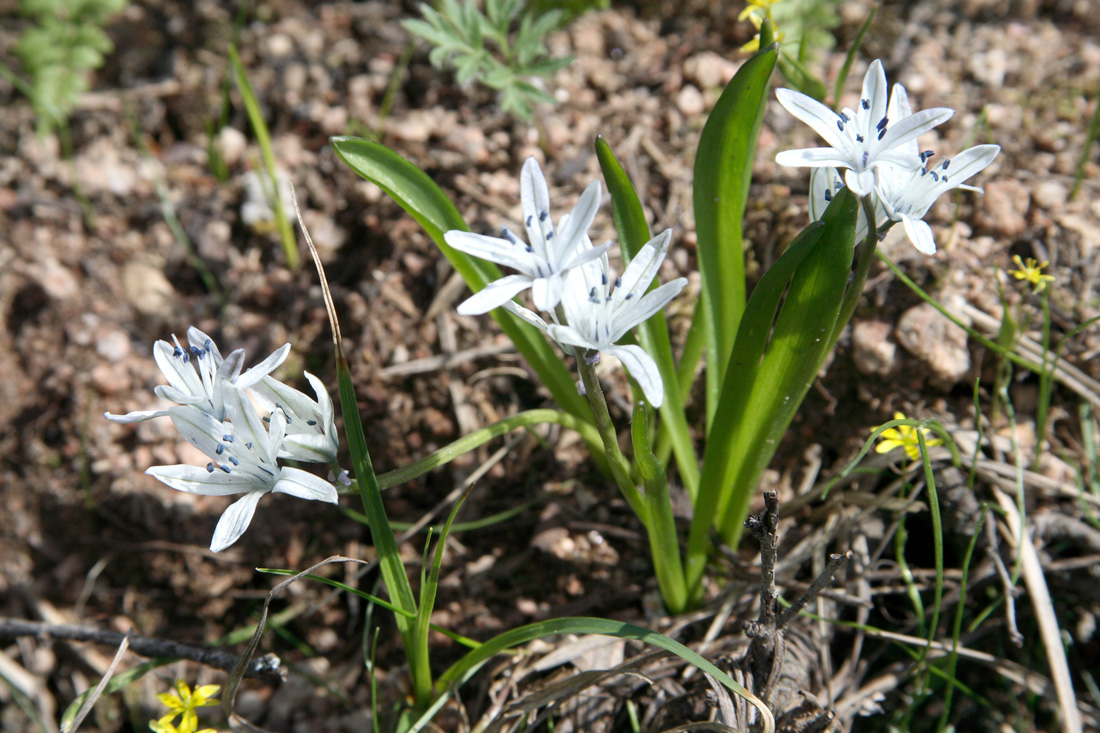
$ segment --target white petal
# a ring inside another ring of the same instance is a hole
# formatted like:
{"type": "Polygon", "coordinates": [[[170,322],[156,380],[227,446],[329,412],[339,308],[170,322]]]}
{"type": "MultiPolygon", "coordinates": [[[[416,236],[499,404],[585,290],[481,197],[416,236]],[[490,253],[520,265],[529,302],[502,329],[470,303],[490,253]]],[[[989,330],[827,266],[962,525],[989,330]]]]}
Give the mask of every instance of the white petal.
{"type": "Polygon", "coordinates": [[[663,384],[659,370],[654,360],[639,345],[625,345],[605,348],[604,353],[614,356],[620,360],[642,390],[646,398],[653,407],[660,407],[664,401],[663,384]]]}
{"type": "Polygon", "coordinates": [[[548,328],[548,323],[532,311],[510,300],[504,303],[502,307],[526,322],[546,332],[548,328]]]}
{"type": "Polygon", "coordinates": [[[910,141],[915,140],[922,134],[941,124],[953,116],[954,110],[947,108],[933,108],[915,113],[888,126],[884,135],[880,140],[869,141],[873,157],[878,157],[879,151],[883,151],[897,148],[910,141]]]}
{"type": "Polygon", "coordinates": [[[175,347],[164,341],[157,341],[154,347],[154,359],[170,385],[181,393],[197,396],[205,394],[205,390],[195,370],[189,363],[185,363],[182,358],[175,356],[175,347]]]}
{"type": "Polygon", "coordinates": [[[859,172],[849,168],[845,173],[845,182],[847,186],[852,192],[861,197],[870,193],[874,190],[875,176],[873,170],[867,170],[859,172]]]}
{"type": "Polygon", "coordinates": [[[851,158],[836,148],[808,148],[783,151],[777,154],[775,159],[777,164],[789,167],[850,167],[853,162],[851,158]]]}
{"type": "Polygon", "coordinates": [[[331,483],[311,473],[291,467],[283,467],[280,478],[276,483],[272,491],[278,493],[283,493],[303,499],[321,501],[336,504],[339,499],[337,490],[331,483]]]}
{"type": "Polygon", "coordinates": [[[841,119],[834,111],[819,102],[804,94],[790,89],[777,89],[776,95],[781,104],[795,117],[811,127],[833,147],[850,156],[852,141],[838,129],[837,122],[841,119]]]}
{"type": "Polygon", "coordinates": [[[533,279],[526,275],[516,275],[506,276],[490,283],[459,305],[456,311],[461,315],[481,315],[508,302],[522,291],[532,286],[533,279]]]}
{"type": "Polygon", "coordinates": [[[318,407],[320,408],[320,416],[322,423],[320,426],[325,432],[334,431],[334,413],[333,402],[323,382],[318,378],[308,372],[304,372],[304,375],[316,394],[318,407]]]}
{"type": "Polygon", "coordinates": [[[991,164],[1000,153],[1000,145],[983,144],[967,149],[952,158],[947,171],[936,169],[941,177],[946,173],[954,187],[961,186],[962,183],[983,170],[991,164]]]}
{"type": "Polygon", "coordinates": [[[545,312],[553,311],[562,298],[563,280],[562,275],[558,272],[553,272],[547,277],[536,278],[533,283],[532,290],[533,303],[538,310],[545,312]]]}
{"type": "Polygon", "coordinates": [[[336,459],[338,447],[336,439],[317,433],[291,433],[284,438],[278,453],[279,457],[293,460],[318,463],[328,463],[336,459]]]}
{"type": "Polygon", "coordinates": [[[289,354],[291,347],[288,342],[275,351],[261,362],[244,372],[235,382],[238,387],[245,389],[250,387],[257,383],[264,377],[268,375],[284,362],[289,354]]]}
{"type": "Polygon", "coordinates": [[[555,236],[553,251],[555,255],[550,261],[558,270],[565,269],[561,266],[572,254],[579,239],[586,235],[597,213],[601,198],[601,183],[597,180],[590,183],[580,197],[568,218],[563,217],[559,230],[555,236]]]}
{"type": "MultiPolygon", "coordinates": [[[[894,84],[891,94],[887,114],[890,121],[894,124],[913,114],[906,90],[901,84],[894,84]]],[[[919,157],[920,150],[918,141],[914,139],[895,147],[895,150],[911,160],[919,157]]]]}
{"type": "Polygon", "coordinates": [[[235,543],[243,534],[251,522],[255,509],[260,498],[265,492],[254,491],[247,494],[232,504],[225,510],[216,527],[210,546],[211,552],[219,552],[235,543]]]}
{"type": "Polygon", "coordinates": [[[887,80],[880,60],[876,59],[869,66],[863,81],[860,110],[864,112],[863,116],[868,122],[867,128],[863,131],[865,135],[872,132],[874,128],[887,113],[887,80]],[[870,106],[869,110],[862,110],[862,100],[867,100],[870,106]]]}
{"type": "Polygon", "coordinates": [[[187,339],[190,345],[201,350],[209,349],[214,356],[217,364],[224,360],[215,342],[206,334],[194,326],[190,326],[187,332],[187,339]]]}
{"type": "Polygon", "coordinates": [[[666,229],[644,245],[630,262],[621,277],[621,283],[616,290],[616,296],[621,289],[623,297],[628,293],[635,293],[634,297],[639,297],[653,280],[666,256],[671,241],[672,229],[666,229]]]}
{"type": "Polygon", "coordinates": [[[630,303],[629,310],[623,309],[621,317],[616,313],[615,328],[609,339],[612,343],[616,342],[630,329],[646,321],[666,306],[668,302],[681,292],[689,281],[682,277],[675,280],[665,283],[653,290],[637,298],[635,302],[630,303]]]}
{"type": "Polygon", "coordinates": [[[445,242],[456,250],[533,275],[530,254],[526,252],[525,245],[521,242],[513,243],[506,239],[498,238],[456,230],[450,230],[444,234],[445,242]]]}
{"type": "Polygon", "coordinates": [[[521,208],[526,222],[529,217],[537,221],[542,214],[548,214],[550,205],[548,189],[546,181],[540,166],[532,155],[525,160],[521,173],[521,208]]]}
{"type": "Polygon", "coordinates": [[[140,422],[159,417],[166,416],[170,414],[168,410],[152,410],[148,411],[135,411],[122,415],[118,415],[107,412],[103,413],[105,418],[116,423],[125,424],[140,422]]]}
{"type": "Polygon", "coordinates": [[[911,241],[918,250],[924,254],[929,255],[935,254],[936,250],[936,246],[932,231],[929,225],[922,220],[912,218],[904,214],[901,217],[906,233],[911,241]]]}
{"type": "Polygon", "coordinates": [[[156,478],[172,488],[183,492],[202,495],[223,496],[255,491],[254,481],[247,476],[237,473],[229,474],[217,469],[211,472],[204,468],[183,464],[151,467],[144,472],[156,478]]]}
{"type": "Polygon", "coordinates": [[[598,343],[591,340],[571,326],[553,325],[549,325],[547,331],[554,340],[559,343],[591,350],[599,351],[610,345],[606,343],[598,343]]]}
{"type": "Polygon", "coordinates": [[[182,437],[209,457],[220,462],[217,451],[223,435],[232,432],[231,428],[213,417],[204,410],[194,406],[185,405],[171,408],[168,412],[173,424],[182,437]]]}

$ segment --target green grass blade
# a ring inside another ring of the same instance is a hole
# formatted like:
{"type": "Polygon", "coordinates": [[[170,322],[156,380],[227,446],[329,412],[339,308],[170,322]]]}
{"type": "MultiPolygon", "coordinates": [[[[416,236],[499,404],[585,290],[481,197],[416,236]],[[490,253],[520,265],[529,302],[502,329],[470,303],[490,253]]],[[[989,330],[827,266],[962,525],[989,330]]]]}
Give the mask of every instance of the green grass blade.
{"type": "Polygon", "coordinates": [[[298,262],[297,240],[286,213],[280,196],[277,175],[278,170],[274,156],[270,135],[259,104],[234,45],[230,44],[228,50],[230,64],[252,128],[260,147],[263,163],[270,188],[269,203],[272,207],[289,269],[296,269],[298,262]]]}
{"type": "Polygon", "coordinates": [[[762,120],[769,81],[777,59],[777,44],[758,52],[741,67],[726,87],[709,117],[700,136],[694,166],[693,202],[698,242],[698,264],[702,278],[706,307],[702,313],[707,335],[707,393],[706,404],[708,433],[717,408],[718,395],[734,345],[739,321],[745,306],[745,294],[742,219],[747,199],[757,138],[762,120]]]}
{"type": "MultiPolygon", "coordinates": [[[[693,501],[697,493],[699,476],[698,461],[691,438],[678,383],[666,319],[662,313],[649,319],[638,330],[641,346],[655,359],[664,385],[665,400],[659,411],[670,439],[684,485],[693,501]]],[[[606,141],[601,137],[596,140],[596,152],[612,201],[613,215],[625,266],[650,239],[650,231],[636,190],[606,141]]],[[[649,289],[658,287],[655,279],[649,289]]]]}
{"type": "MultiPolygon", "coordinates": [[[[337,154],[353,171],[382,188],[422,226],[474,292],[478,291],[491,281],[500,278],[500,270],[493,264],[464,254],[448,246],[443,239],[443,234],[450,229],[469,230],[459,212],[438,186],[422,171],[397,153],[378,143],[360,138],[335,137],[329,140],[337,154]]],[[[592,422],[586,402],[578,393],[573,379],[559,355],[542,334],[503,309],[495,309],[491,314],[535,371],[563,409],[587,422],[592,422]]],[[[597,441],[594,451],[602,454],[597,441]]]]}
{"type": "Polygon", "coordinates": [[[834,89],[833,104],[835,109],[841,110],[840,99],[841,93],[857,54],[868,31],[872,24],[877,13],[878,7],[877,3],[872,7],[858,33],[847,54],[843,65],[837,77],[834,89]]]}
{"type": "Polygon", "coordinates": [[[671,652],[713,677],[726,688],[747,700],[760,710],[765,719],[765,731],[771,718],[762,702],[712,663],[684,645],[664,635],[633,624],[605,619],[582,617],[573,617],[548,620],[519,627],[499,635],[466,655],[440,676],[439,681],[441,686],[449,685],[461,679],[467,671],[495,655],[515,646],[537,639],[562,634],[595,634],[623,639],[637,640],[671,652]]]}

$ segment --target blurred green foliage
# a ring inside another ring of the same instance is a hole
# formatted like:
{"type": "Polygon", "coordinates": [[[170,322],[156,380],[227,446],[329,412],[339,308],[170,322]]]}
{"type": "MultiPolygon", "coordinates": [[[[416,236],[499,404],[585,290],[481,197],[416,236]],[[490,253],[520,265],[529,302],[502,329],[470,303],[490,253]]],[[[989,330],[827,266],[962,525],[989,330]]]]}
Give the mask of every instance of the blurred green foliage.
{"type": "Polygon", "coordinates": [[[64,125],[79,96],[89,88],[89,72],[101,66],[107,54],[113,50],[113,45],[102,28],[110,17],[124,8],[130,0],[21,0],[19,8],[22,15],[32,18],[35,24],[23,33],[13,50],[30,82],[19,86],[29,96],[35,108],[39,133],[47,134],[57,127],[64,125]]]}

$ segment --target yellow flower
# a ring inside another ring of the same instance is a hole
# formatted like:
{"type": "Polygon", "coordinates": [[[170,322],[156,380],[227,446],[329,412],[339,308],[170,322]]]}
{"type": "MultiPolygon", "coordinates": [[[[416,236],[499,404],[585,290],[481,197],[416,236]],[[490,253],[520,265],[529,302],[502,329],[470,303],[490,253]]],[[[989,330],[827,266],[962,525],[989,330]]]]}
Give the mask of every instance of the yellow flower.
{"type": "Polygon", "coordinates": [[[198,723],[195,708],[217,705],[219,701],[211,697],[220,690],[220,685],[204,685],[196,688],[193,693],[184,680],[177,680],[175,684],[176,691],[157,695],[158,699],[170,710],[169,714],[163,717],[159,721],[151,722],[150,727],[157,733],[206,733],[206,731],[196,731],[198,723]],[[183,714],[178,728],[172,722],[176,716],[183,714]]]}
{"type": "MultiPolygon", "coordinates": [[[[894,449],[900,447],[904,448],[907,456],[912,460],[917,460],[920,456],[918,429],[911,426],[903,425],[887,429],[881,433],[879,442],[876,447],[876,453],[888,453],[894,449]]],[[[927,447],[943,445],[943,441],[938,438],[929,437],[927,428],[918,428],[925,437],[925,443],[927,447]]],[[[908,419],[902,412],[895,412],[894,420],[908,419]]]]}
{"type": "MultiPolygon", "coordinates": [[[[738,17],[738,21],[749,20],[759,32],[766,18],[775,30],[775,25],[771,13],[771,6],[781,0],[750,0],[738,17]]],[[[757,33],[754,38],[742,46],[741,50],[747,52],[754,52],[759,50],[760,44],[760,34],[757,33]]],[[[783,39],[783,32],[774,32],[774,40],[778,42],[783,39]]]]}
{"type": "Polygon", "coordinates": [[[1008,272],[1018,280],[1026,280],[1033,285],[1033,292],[1038,293],[1042,292],[1046,286],[1047,282],[1053,282],[1055,277],[1042,273],[1042,270],[1049,265],[1049,261],[1040,263],[1035,259],[1030,257],[1024,262],[1019,255],[1014,255],[1013,259],[1019,269],[1008,272]]]}

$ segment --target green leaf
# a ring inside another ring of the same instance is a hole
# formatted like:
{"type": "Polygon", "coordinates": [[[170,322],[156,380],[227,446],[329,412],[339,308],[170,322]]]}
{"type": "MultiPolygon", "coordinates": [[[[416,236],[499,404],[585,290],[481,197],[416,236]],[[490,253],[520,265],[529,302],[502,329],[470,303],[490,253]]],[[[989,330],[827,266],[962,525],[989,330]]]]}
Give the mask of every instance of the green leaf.
{"type": "Polygon", "coordinates": [[[744,263],[742,233],[742,220],[748,193],[757,139],[764,111],[769,79],[775,64],[777,47],[773,45],[758,52],[741,67],[727,86],[710,115],[700,136],[694,167],[693,201],[698,241],[698,259],[704,295],[700,305],[707,337],[707,382],[706,401],[708,433],[713,420],[718,401],[718,390],[724,379],[738,326],[745,303],[744,263]]]}
{"type": "Polygon", "coordinates": [[[846,189],[835,197],[820,222],[809,225],[765,274],[748,302],[722,390],[718,409],[721,419],[716,420],[707,441],[700,484],[702,488],[689,535],[688,580],[693,598],[699,597],[711,523],[716,523],[725,541],[734,547],[739,540],[750,499],[757,483],[829,351],[832,331],[838,317],[852,265],[858,199],[846,189]]]}
{"type": "MultiPolygon", "coordinates": [[[[471,257],[448,246],[442,237],[445,232],[454,229],[468,231],[468,227],[454,205],[428,175],[396,153],[383,145],[368,140],[349,137],[335,137],[329,140],[338,156],[355,172],[382,188],[420,224],[475,293],[501,276],[499,269],[491,263],[471,257]]],[[[578,394],[574,380],[555,350],[542,334],[503,309],[495,309],[491,314],[528,362],[563,409],[586,422],[593,422],[586,401],[578,394]]],[[[598,442],[590,445],[594,453],[603,453],[598,442]]]]}
{"type": "MultiPolygon", "coordinates": [[[[684,485],[693,502],[697,493],[699,476],[697,461],[677,380],[666,319],[660,314],[649,320],[638,329],[640,344],[656,361],[664,384],[665,399],[659,412],[671,437],[673,449],[684,485]]],[[[625,267],[651,238],[643,209],[632,183],[608,144],[602,137],[598,137],[595,144],[597,156],[611,197],[613,215],[625,267]]],[[[650,289],[658,286],[655,280],[650,289]]]]}

